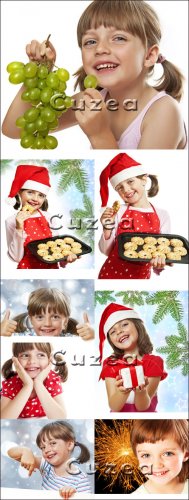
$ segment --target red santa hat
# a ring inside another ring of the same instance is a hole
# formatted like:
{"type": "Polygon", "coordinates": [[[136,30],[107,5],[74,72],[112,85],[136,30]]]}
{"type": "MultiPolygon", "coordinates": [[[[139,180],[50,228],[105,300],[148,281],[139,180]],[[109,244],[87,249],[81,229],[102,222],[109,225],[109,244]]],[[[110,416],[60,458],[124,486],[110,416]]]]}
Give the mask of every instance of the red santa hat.
{"type": "Polygon", "coordinates": [[[15,174],[10,191],[8,199],[8,203],[14,206],[16,202],[15,195],[22,189],[29,189],[41,192],[45,195],[47,194],[51,186],[50,183],[49,174],[47,168],[43,166],[27,165],[18,165],[15,174]]]}
{"type": "Polygon", "coordinates": [[[125,319],[141,319],[137,312],[133,309],[119,304],[111,303],[110,303],[105,309],[102,314],[99,326],[99,345],[100,357],[100,361],[102,360],[103,348],[104,342],[108,332],[116,323],[125,319]]]}
{"type": "Polygon", "coordinates": [[[120,153],[114,157],[101,173],[100,178],[100,192],[102,203],[102,207],[105,207],[107,205],[109,192],[108,185],[108,179],[114,188],[122,181],[130,178],[145,174],[147,173],[145,168],[141,164],[137,162],[125,153],[120,153]]]}

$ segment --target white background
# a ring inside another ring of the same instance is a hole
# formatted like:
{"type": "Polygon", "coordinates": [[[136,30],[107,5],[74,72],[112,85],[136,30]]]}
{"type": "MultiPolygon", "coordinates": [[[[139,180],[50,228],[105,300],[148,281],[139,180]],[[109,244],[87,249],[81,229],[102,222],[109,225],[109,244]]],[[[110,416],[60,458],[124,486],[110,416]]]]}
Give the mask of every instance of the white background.
{"type": "MultiPolygon", "coordinates": [[[[24,47],[33,39],[41,41],[45,40],[49,34],[57,52],[56,64],[69,70],[71,76],[82,65],[81,56],[77,43],[76,30],[79,17],[90,2],[81,0],[77,1],[39,1],[2,1],[2,63],[2,117],[4,117],[11,102],[20,87],[9,83],[6,67],[9,62],[16,60],[26,63],[28,59],[24,47]]],[[[162,53],[169,60],[179,67],[185,76],[187,76],[188,58],[187,49],[188,45],[187,40],[188,21],[187,10],[188,2],[184,0],[176,1],[166,0],[162,1],[148,1],[158,14],[160,19],[163,34],[160,48],[162,53]]],[[[58,148],[54,151],[49,150],[43,151],[43,158],[54,158],[55,155],[60,158],[66,154],[71,158],[78,156],[89,149],[89,142],[83,132],[77,126],[56,134],[59,142],[58,148]]],[[[19,158],[22,153],[22,158],[28,158],[28,151],[20,147],[19,140],[10,139],[2,136],[2,148],[3,158],[9,158],[11,149],[11,157],[19,158]]],[[[184,118],[187,124],[187,81],[185,87],[185,95],[181,105],[184,118]]],[[[69,82],[67,91],[68,95],[72,95],[75,80],[72,76],[69,82]]],[[[39,152],[32,149],[32,158],[38,158],[39,152]]],[[[160,65],[157,65],[155,77],[159,76],[160,65]]]]}

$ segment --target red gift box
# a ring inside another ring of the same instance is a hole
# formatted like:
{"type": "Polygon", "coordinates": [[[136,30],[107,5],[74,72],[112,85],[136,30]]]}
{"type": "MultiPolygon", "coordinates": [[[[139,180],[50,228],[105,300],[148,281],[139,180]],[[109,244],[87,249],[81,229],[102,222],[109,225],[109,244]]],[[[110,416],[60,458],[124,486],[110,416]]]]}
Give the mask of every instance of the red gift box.
{"type": "Polygon", "coordinates": [[[131,366],[120,370],[120,373],[123,379],[123,387],[126,388],[134,388],[139,386],[143,384],[145,384],[144,374],[143,367],[142,365],[138,365],[134,366],[131,366]]]}

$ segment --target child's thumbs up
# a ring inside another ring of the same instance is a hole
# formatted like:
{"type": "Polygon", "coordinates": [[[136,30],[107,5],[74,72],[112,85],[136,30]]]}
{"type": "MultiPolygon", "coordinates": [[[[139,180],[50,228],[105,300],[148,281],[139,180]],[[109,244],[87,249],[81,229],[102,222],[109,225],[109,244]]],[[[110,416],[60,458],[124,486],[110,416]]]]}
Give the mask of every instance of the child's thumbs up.
{"type": "Polygon", "coordinates": [[[10,315],[11,313],[10,309],[7,309],[5,313],[4,317],[1,323],[1,336],[11,336],[15,331],[17,327],[17,322],[13,320],[10,319],[10,315]]]}
{"type": "Polygon", "coordinates": [[[84,340],[94,339],[94,331],[90,324],[90,321],[87,313],[85,312],[83,312],[83,319],[84,323],[79,323],[76,327],[78,335],[84,340]]]}

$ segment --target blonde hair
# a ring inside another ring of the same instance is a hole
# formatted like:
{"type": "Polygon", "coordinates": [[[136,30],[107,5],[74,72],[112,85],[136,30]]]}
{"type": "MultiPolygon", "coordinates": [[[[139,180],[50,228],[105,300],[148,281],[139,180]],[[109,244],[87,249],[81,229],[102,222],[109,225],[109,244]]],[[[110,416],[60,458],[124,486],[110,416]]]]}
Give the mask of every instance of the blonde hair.
{"type": "MultiPolygon", "coordinates": [[[[175,420],[174,419],[166,420],[145,420],[133,420],[133,426],[131,432],[130,438],[132,447],[136,456],[136,448],[137,444],[140,444],[145,442],[156,443],[157,441],[167,439],[165,438],[169,436],[175,440],[182,450],[184,452],[188,451],[188,421],[179,419],[175,420]]],[[[179,474],[178,473],[179,482],[185,482],[189,475],[188,472],[188,461],[183,462],[182,468],[179,474]]]]}
{"type": "Polygon", "coordinates": [[[70,298],[60,290],[55,288],[41,288],[32,292],[31,292],[29,296],[27,309],[28,313],[23,313],[15,317],[14,320],[17,321],[17,333],[21,332],[23,333],[26,329],[26,320],[28,315],[31,317],[40,314],[48,309],[49,312],[53,311],[54,313],[58,313],[65,316],[68,320],[67,326],[65,332],[68,332],[72,334],[78,335],[76,328],[78,322],[74,319],[70,317],[71,312],[70,303],[70,298]]]}
{"type": "MultiPolygon", "coordinates": [[[[33,350],[35,347],[39,351],[45,352],[50,361],[53,351],[52,347],[50,343],[32,343],[34,342],[26,343],[12,343],[12,352],[13,356],[17,358],[19,354],[24,352],[33,350]]],[[[68,375],[68,371],[66,363],[63,359],[62,355],[56,353],[55,358],[56,363],[52,363],[57,367],[54,370],[60,377],[63,383],[67,380],[68,375]]],[[[3,364],[2,369],[2,374],[5,379],[8,379],[17,374],[13,369],[13,361],[11,357],[3,364]]]]}
{"type": "MultiPolygon", "coordinates": [[[[81,49],[82,45],[82,38],[88,30],[92,28],[97,28],[102,25],[106,27],[114,26],[117,29],[121,29],[130,33],[135,36],[138,36],[146,49],[151,48],[154,44],[159,45],[162,37],[159,19],[155,11],[149,4],[142,0],[94,0],[85,10],[81,16],[77,28],[77,32],[78,44],[81,49]]],[[[163,75],[158,81],[158,85],[154,87],[158,92],[163,90],[180,102],[183,92],[183,76],[178,68],[173,64],[167,60],[162,62],[163,71],[163,75]]],[[[74,74],[77,78],[75,88],[79,85],[80,89],[84,91],[84,86],[83,82],[86,75],[83,66],[74,74]]],[[[149,68],[149,77],[153,72],[153,68],[149,68]]]]}
{"type": "Polygon", "coordinates": [[[75,448],[75,446],[79,446],[81,450],[81,452],[77,460],[79,463],[83,463],[88,461],[90,457],[90,455],[89,451],[87,447],[81,443],[76,441],[76,438],[75,433],[73,428],[68,422],[62,421],[54,421],[44,426],[38,434],[36,440],[37,446],[40,448],[45,440],[46,439],[51,439],[52,437],[55,439],[60,439],[66,442],[71,441],[73,441],[75,448]]]}

